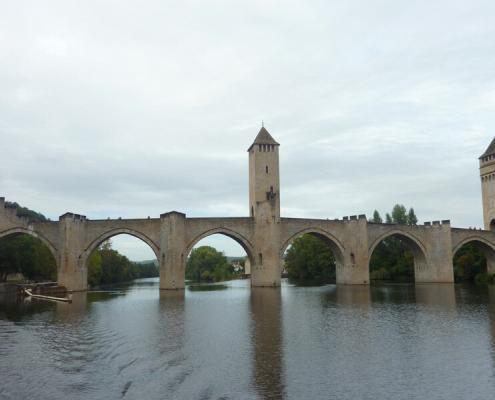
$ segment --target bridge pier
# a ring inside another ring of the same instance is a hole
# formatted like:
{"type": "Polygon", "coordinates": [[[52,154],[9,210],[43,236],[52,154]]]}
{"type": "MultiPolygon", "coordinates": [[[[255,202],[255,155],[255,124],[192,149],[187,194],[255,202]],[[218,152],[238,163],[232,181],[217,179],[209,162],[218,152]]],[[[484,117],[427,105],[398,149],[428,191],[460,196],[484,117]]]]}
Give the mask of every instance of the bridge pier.
{"type": "Polygon", "coordinates": [[[255,245],[253,257],[254,259],[251,266],[251,286],[258,287],[278,287],[281,283],[281,268],[280,245],[280,222],[268,221],[256,221],[254,226],[255,236],[255,245]]]}
{"type": "Polygon", "coordinates": [[[66,213],[59,218],[59,236],[60,240],[59,255],[57,277],[57,281],[59,285],[64,286],[68,289],[74,291],[86,291],[88,287],[87,282],[87,269],[82,258],[83,248],[83,240],[85,235],[86,223],[86,217],[79,215],[70,213],[66,213]]]}
{"type": "Polygon", "coordinates": [[[336,275],[336,283],[350,285],[369,284],[369,267],[368,244],[367,221],[365,215],[356,217],[344,222],[342,232],[342,242],[344,246],[343,253],[339,255],[335,250],[334,253],[337,268],[336,275]]]}
{"type": "Polygon", "coordinates": [[[495,254],[492,252],[486,252],[485,254],[487,265],[487,273],[492,275],[495,274],[495,254]]]}
{"type": "Polygon", "coordinates": [[[451,229],[449,221],[443,221],[442,224],[435,222],[431,226],[427,226],[424,231],[424,240],[426,255],[426,260],[415,256],[415,283],[454,283],[453,261],[451,229]]]}
{"type": "Polygon", "coordinates": [[[185,267],[188,254],[186,254],[186,221],[185,214],[174,211],[160,215],[161,222],[160,227],[160,257],[159,261],[160,275],[160,290],[181,290],[185,288],[185,267]]]}

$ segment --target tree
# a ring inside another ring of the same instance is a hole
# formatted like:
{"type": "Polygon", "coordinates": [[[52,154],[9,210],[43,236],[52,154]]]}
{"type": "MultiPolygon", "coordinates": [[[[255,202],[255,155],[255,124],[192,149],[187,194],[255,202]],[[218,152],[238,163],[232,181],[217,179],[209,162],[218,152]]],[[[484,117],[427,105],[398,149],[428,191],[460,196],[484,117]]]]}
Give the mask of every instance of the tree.
{"type": "MultiPolygon", "coordinates": [[[[410,281],[414,281],[414,256],[407,246],[397,237],[393,236],[385,239],[375,248],[370,260],[370,279],[375,280],[410,281]]],[[[391,214],[386,213],[386,223],[392,223],[416,225],[418,220],[412,207],[407,213],[405,205],[396,204],[393,209],[391,214]]]]}
{"type": "Polygon", "coordinates": [[[410,208],[410,209],[407,216],[407,223],[410,225],[416,225],[418,221],[418,220],[416,216],[413,208],[410,208]]]}
{"type": "Polygon", "coordinates": [[[391,224],[393,223],[391,215],[388,213],[386,213],[386,222],[387,224],[391,224]]]}
{"type": "Polygon", "coordinates": [[[370,280],[388,280],[401,282],[410,281],[414,281],[414,257],[412,253],[399,238],[393,236],[387,238],[380,243],[374,250],[370,260],[370,280]]]}
{"type": "Polygon", "coordinates": [[[192,250],[186,265],[186,278],[195,282],[217,282],[231,279],[232,275],[231,267],[227,259],[223,253],[219,252],[211,246],[202,246],[192,250]]]}
{"type": "Polygon", "coordinates": [[[47,218],[42,214],[21,206],[18,203],[14,202],[7,202],[9,201],[5,202],[5,207],[10,208],[15,208],[16,210],[16,215],[20,217],[26,217],[32,222],[42,222],[47,221],[47,218]]]}
{"type": "Polygon", "coordinates": [[[461,247],[454,256],[454,276],[456,282],[467,282],[478,281],[482,276],[487,274],[486,259],[482,252],[472,243],[468,243],[461,247]]]}
{"type": "Polygon", "coordinates": [[[408,222],[406,207],[400,204],[396,204],[393,208],[392,213],[392,220],[394,223],[401,224],[407,224],[408,222]]]}
{"type": "Polygon", "coordinates": [[[99,250],[95,250],[91,255],[88,261],[88,284],[92,287],[99,285],[101,282],[103,272],[102,271],[102,260],[101,255],[99,250]]]}
{"type": "Polygon", "coordinates": [[[336,276],[335,265],[335,260],[330,248],[323,240],[312,235],[306,234],[294,240],[285,257],[285,266],[290,280],[297,283],[309,285],[330,283],[335,281],[336,276]]]}
{"type": "MultiPolygon", "coordinates": [[[[6,280],[7,276],[14,273],[22,273],[25,278],[32,280],[56,280],[56,262],[52,254],[46,245],[39,239],[26,234],[5,237],[0,240],[0,281],[6,280]]],[[[29,221],[42,222],[48,220],[41,214],[21,206],[17,203],[10,202],[6,202],[5,207],[16,209],[16,214],[20,217],[26,217],[29,221]]]]}
{"type": "Polygon", "coordinates": [[[39,239],[26,234],[9,236],[0,240],[0,280],[5,280],[9,274],[20,273],[27,279],[38,281],[48,280],[52,281],[56,279],[56,262],[52,254],[45,244],[39,239]]]}
{"type": "Polygon", "coordinates": [[[378,211],[376,209],[373,214],[373,217],[371,221],[373,223],[382,223],[383,221],[378,211]]]}
{"type": "Polygon", "coordinates": [[[18,257],[16,246],[15,237],[7,237],[0,240],[0,282],[4,282],[9,274],[13,274],[19,272],[18,257]]]}

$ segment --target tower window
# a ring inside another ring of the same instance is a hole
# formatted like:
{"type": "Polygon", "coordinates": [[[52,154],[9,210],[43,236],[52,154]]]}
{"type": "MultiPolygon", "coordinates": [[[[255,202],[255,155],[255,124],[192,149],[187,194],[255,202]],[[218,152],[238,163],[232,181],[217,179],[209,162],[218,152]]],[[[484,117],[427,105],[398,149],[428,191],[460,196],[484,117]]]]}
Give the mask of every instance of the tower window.
{"type": "Polygon", "coordinates": [[[263,261],[262,253],[259,253],[259,264],[262,265],[263,261]]]}
{"type": "Polygon", "coordinates": [[[259,148],[260,153],[262,150],[262,146],[260,143],[259,148]]]}
{"type": "Polygon", "coordinates": [[[267,175],[269,171],[268,169],[268,166],[266,166],[265,168],[267,175]]]}

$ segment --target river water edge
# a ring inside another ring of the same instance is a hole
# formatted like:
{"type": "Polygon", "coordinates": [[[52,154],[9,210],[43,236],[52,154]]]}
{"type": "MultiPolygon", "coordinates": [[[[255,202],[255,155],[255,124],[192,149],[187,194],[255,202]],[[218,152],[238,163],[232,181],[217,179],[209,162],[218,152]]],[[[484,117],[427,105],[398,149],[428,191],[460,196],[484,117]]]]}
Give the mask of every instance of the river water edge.
{"type": "Polygon", "coordinates": [[[176,291],[159,291],[157,277],[92,293],[73,293],[73,304],[48,302],[34,299],[17,302],[5,297],[0,301],[0,399],[48,398],[53,399],[393,399],[492,399],[495,392],[495,286],[483,286],[441,284],[405,285],[295,287],[284,281],[282,288],[250,288],[249,280],[230,281],[223,284],[176,291]]]}

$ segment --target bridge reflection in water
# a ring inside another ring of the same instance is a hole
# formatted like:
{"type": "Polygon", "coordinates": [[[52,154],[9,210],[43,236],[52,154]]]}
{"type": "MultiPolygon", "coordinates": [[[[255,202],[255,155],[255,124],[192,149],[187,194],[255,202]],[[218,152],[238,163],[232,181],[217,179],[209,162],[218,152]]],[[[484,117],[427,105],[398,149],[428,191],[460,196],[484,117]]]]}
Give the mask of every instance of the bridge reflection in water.
{"type": "Polygon", "coordinates": [[[495,287],[440,284],[411,285],[295,287],[285,285],[281,288],[250,288],[247,282],[231,282],[222,291],[157,291],[155,286],[144,283],[129,287],[124,295],[103,293],[74,293],[72,304],[34,301],[21,304],[0,304],[0,371],[10,383],[9,388],[0,388],[0,397],[27,397],[36,392],[42,397],[59,398],[58,392],[71,399],[116,397],[131,398],[215,398],[243,396],[247,398],[366,398],[426,398],[430,397],[471,398],[470,393],[486,399],[495,384],[495,287]]]}
{"type": "Polygon", "coordinates": [[[281,288],[261,288],[253,287],[251,290],[250,300],[251,322],[251,339],[253,351],[253,360],[252,369],[253,385],[261,398],[274,399],[280,399],[284,397],[283,367],[283,358],[281,300],[281,288]]]}

